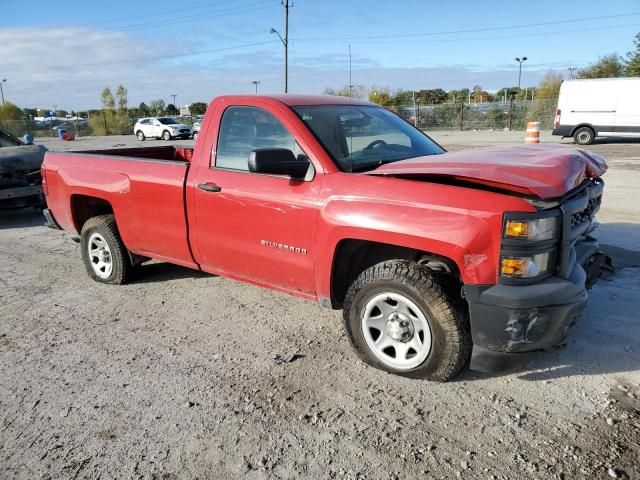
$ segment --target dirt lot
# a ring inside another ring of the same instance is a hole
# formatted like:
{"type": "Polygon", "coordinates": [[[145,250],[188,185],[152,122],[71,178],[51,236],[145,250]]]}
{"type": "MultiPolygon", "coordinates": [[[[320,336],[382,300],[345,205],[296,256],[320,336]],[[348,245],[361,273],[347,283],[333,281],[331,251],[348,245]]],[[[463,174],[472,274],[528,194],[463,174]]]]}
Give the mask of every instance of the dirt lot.
{"type": "MultiPolygon", "coordinates": [[[[591,290],[588,310],[565,346],[544,354],[527,369],[496,377],[467,371],[447,385],[404,379],[366,367],[353,354],[342,331],[341,314],[279,293],[161,263],[146,265],[144,276],[131,285],[119,287],[96,284],[85,274],[78,247],[66,234],[41,227],[41,216],[30,211],[0,212],[0,478],[346,478],[350,479],[437,478],[640,478],[640,322],[637,309],[640,292],[640,141],[594,144],[591,149],[608,157],[610,168],[598,234],[619,268],[614,277],[591,290]],[[278,362],[273,357],[297,354],[291,362],[278,362]]],[[[437,132],[433,137],[450,149],[522,142],[521,132],[437,132]]],[[[133,137],[86,138],[65,145],[49,139],[49,148],[90,148],[137,144],[133,137]]]]}

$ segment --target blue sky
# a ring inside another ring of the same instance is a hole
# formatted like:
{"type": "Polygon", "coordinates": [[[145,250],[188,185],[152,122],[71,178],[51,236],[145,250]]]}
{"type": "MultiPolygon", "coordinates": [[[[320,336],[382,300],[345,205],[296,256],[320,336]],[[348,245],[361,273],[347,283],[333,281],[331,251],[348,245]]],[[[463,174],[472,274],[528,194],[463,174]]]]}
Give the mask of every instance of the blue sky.
{"type": "MultiPolygon", "coordinates": [[[[489,91],[518,83],[515,56],[529,56],[523,70],[523,86],[535,85],[550,68],[566,75],[568,66],[584,66],[613,51],[623,55],[631,49],[633,37],[640,29],[640,2],[636,0],[582,1],[442,2],[425,1],[297,0],[290,12],[290,92],[320,93],[326,87],[339,88],[348,83],[348,44],[352,48],[353,84],[409,89],[442,87],[447,90],[481,85],[489,91]]],[[[3,0],[0,6],[2,25],[0,32],[0,76],[6,77],[7,98],[23,106],[56,105],[70,109],[98,107],[100,89],[123,82],[128,89],[131,104],[177,94],[179,104],[209,100],[217,94],[253,91],[252,80],[260,80],[261,92],[282,91],[282,44],[268,31],[271,26],[283,33],[283,8],[279,0],[191,1],[156,0],[152,2],[31,1],[27,9],[21,1],[3,0]]]]}

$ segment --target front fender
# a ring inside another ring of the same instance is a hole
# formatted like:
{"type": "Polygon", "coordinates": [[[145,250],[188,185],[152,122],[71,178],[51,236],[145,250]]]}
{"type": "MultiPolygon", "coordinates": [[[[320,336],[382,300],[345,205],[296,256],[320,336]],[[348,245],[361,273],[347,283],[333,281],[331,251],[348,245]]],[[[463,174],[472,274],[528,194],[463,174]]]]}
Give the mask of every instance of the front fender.
{"type": "Polygon", "coordinates": [[[424,251],[448,258],[456,264],[465,283],[482,284],[494,284],[497,280],[497,270],[502,222],[502,214],[437,205],[398,201],[391,202],[387,200],[376,203],[370,199],[334,198],[326,204],[321,213],[317,234],[318,241],[317,288],[320,297],[329,297],[334,253],[340,241],[347,239],[355,239],[382,243],[424,251]]]}

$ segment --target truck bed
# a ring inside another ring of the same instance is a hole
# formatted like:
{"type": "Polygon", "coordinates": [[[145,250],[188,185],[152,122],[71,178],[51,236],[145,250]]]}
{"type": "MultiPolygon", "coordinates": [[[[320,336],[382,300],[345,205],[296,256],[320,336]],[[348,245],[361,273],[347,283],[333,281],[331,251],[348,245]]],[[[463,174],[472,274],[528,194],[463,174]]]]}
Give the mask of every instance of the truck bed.
{"type": "Polygon", "coordinates": [[[45,186],[49,192],[47,199],[48,205],[56,220],[63,228],[79,233],[85,217],[99,208],[101,213],[113,213],[117,216],[119,233],[130,251],[139,255],[197,268],[189,249],[185,202],[185,183],[193,149],[162,146],[154,147],[113,149],[65,153],[47,153],[44,160],[45,186]]]}
{"type": "Polygon", "coordinates": [[[173,146],[153,146],[151,147],[137,147],[121,148],[79,151],[74,153],[127,157],[139,159],[167,160],[174,161],[180,161],[191,162],[194,148],[177,148],[173,146]]]}

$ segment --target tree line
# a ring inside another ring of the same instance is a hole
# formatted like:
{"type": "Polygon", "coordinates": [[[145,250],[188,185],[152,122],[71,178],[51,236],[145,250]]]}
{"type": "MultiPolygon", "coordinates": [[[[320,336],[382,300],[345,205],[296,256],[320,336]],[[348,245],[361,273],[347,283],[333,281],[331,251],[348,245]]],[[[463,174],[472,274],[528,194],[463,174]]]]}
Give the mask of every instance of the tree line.
{"type": "MultiPolygon", "coordinates": [[[[412,105],[414,101],[421,105],[437,105],[447,103],[459,103],[463,102],[480,103],[514,100],[550,100],[558,98],[560,86],[565,77],[560,73],[551,69],[538,85],[524,88],[514,87],[503,88],[494,93],[488,92],[479,85],[475,85],[472,89],[462,89],[446,91],[442,88],[413,90],[392,89],[386,86],[382,87],[374,85],[369,88],[363,85],[344,86],[338,89],[326,87],[324,93],[330,95],[336,95],[368,100],[384,106],[412,105]]],[[[633,41],[635,48],[623,57],[614,53],[599,58],[596,62],[576,71],[575,78],[584,79],[628,77],[640,77],[640,32],[633,41]]]]}

